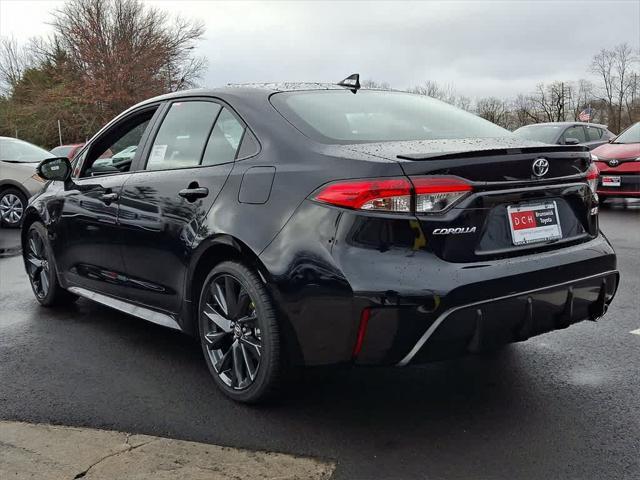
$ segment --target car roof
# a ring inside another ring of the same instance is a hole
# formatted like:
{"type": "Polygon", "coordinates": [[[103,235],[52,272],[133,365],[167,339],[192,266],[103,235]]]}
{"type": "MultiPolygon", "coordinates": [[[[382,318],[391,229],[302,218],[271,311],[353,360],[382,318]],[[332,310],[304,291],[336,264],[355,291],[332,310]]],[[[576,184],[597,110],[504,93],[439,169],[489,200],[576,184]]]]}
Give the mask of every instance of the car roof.
{"type": "Polygon", "coordinates": [[[557,126],[561,127],[572,126],[576,126],[580,125],[584,126],[597,127],[607,129],[607,125],[594,123],[580,122],[541,122],[539,123],[525,125],[525,127],[546,126],[557,126]]]}
{"type": "MultiPolygon", "coordinates": [[[[159,101],[198,96],[207,97],[243,96],[268,97],[273,93],[299,91],[325,91],[329,90],[340,91],[349,91],[348,87],[330,83],[312,82],[268,82],[266,83],[249,83],[227,84],[226,86],[214,88],[201,88],[182,90],[162,95],[147,99],[133,106],[129,110],[159,101]]],[[[362,90],[373,91],[387,91],[390,89],[362,88],[362,90]]]]}

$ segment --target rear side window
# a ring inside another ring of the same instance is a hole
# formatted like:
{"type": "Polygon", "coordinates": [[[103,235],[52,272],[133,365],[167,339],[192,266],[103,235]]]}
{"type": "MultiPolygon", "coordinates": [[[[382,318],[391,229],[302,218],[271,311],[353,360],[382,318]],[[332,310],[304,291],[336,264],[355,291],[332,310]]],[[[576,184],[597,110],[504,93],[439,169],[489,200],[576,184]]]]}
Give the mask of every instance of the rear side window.
{"type": "Polygon", "coordinates": [[[567,128],[563,135],[563,142],[570,138],[578,139],[579,142],[582,143],[587,141],[585,134],[585,129],[581,126],[576,126],[567,128]]]}
{"type": "Polygon", "coordinates": [[[146,170],[159,170],[191,167],[199,165],[213,125],[216,118],[221,109],[220,105],[212,102],[196,101],[174,102],[167,113],[157,134],[150,152],[146,170]]]}
{"type": "Polygon", "coordinates": [[[596,141],[601,139],[603,134],[603,132],[600,128],[594,127],[587,127],[586,130],[589,141],[596,141]]]}
{"type": "Polygon", "coordinates": [[[243,125],[225,108],[223,108],[217,119],[208,141],[202,161],[202,165],[213,165],[226,163],[234,161],[237,152],[243,137],[245,129],[243,125]]]}
{"type": "Polygon", "coordinates": [[[274,94],[271,98],[272,103],[281,114],[301,132],[312,138],[325,143],[347,143],[378,142],[400,140],[428,140],[432,139],[506,137],[510,132],[477,116],[430,97],[399,92],[361,90],[354,94],[347,90],[327,90],[325,91],[309,91],[285,92],[274,94]]]}

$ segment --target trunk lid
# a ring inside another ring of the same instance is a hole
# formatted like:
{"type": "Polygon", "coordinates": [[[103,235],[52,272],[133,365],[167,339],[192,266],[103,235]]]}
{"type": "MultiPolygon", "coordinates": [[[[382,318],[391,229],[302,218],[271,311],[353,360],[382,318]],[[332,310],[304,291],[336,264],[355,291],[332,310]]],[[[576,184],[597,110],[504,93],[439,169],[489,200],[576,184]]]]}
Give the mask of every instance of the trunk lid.
{"type": "Polygon", "coordinates": [[[350,145],[351,150],[397,161],[408,177],[439,176],[453,176],[462,178],[472,183],[473,191],[444,213],[417,215],[428,248],[445,260],[453,262],[471,262],[529,254],[538,251],[552,250],[594,238],[598,233],[595,197],[585,179],[591,160],[588,148],[580,146],[553,146],[511,138],[497,139],[444,140],[350,145]],[[531,222],[544,222],[525,233],[514,231],[517,212],[531,216],[531,222]],[[534,169],[534,162],[542,158],[548,162],[548,170],[542,175],[534,169]],[[540,229],[548,221],[559,224],[558,228],[540,229]],[[532,235],[537,239],[531,243],[521,243],[532,235]],[[547,237],[541,233],[549,229],[553,233],[547,237]]]}

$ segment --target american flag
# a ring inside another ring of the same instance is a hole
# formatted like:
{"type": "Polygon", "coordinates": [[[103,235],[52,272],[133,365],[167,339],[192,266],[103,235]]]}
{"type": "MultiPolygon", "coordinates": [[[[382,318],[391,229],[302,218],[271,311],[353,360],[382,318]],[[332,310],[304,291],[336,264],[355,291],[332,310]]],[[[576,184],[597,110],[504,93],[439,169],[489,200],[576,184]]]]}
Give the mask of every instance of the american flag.
{"type": "Polygon", "coordinates": [[[580,121],[587,122],[591,120],[593,115],[593,110],[591,107],[587,107],[579,113],[579,117],[578,115],[580,121]]]}

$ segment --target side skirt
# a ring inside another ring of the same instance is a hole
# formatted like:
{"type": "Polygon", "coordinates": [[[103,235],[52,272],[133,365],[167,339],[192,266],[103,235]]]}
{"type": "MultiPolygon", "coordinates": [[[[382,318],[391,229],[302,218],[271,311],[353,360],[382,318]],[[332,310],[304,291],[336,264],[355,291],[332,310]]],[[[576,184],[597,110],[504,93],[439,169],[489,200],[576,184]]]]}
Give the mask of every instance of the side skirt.
{"type": "Polygon", "coordinates": [[[181,331],[183,330],[172,316],[143,307],[118,299],[76,286],[67,288],[72,293],[128,314],[162,326],[181,331]]]}

